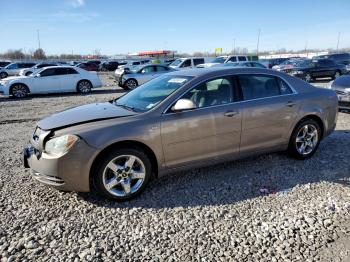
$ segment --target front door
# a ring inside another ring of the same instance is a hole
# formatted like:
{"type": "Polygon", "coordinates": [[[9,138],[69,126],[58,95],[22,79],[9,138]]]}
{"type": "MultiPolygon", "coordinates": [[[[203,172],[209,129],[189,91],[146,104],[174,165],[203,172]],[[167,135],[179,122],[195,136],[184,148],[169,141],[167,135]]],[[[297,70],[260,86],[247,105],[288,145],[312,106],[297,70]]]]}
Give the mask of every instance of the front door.
{"type": "Polygon", "coordinates": [[[235,99],[233,81],[229,78],[217,78],[203,83],[193,88],[180,98],[190,99],[196,104],[197,109],[175,113],[169,110],[162,116],[161,131],[165,162],[168,167],[179,166],[192,162],[199,161],[227,156],[238,156],[239,150],[241,127],[241,112],[238,104],[233,103],[235,99]]]}
{"type": "Polygon", "coordinates": [[[59,92],[61,88],[61,82],[59,73],[56,68],[49,68],[42,71],[33,78],[33,91],[36,93],[46,93],[59,92]]]}

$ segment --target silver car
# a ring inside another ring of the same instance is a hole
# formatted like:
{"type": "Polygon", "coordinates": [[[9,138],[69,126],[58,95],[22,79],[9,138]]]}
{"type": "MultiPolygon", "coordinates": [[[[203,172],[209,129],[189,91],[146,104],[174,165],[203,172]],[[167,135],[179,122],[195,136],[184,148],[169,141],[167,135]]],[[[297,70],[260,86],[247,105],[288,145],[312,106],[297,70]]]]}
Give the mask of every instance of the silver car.
{"type": "Polygon", "coordinates": [[[331,89],[334,90],[337,94],[339,102],[339,109],[349,111],[350,109],[350,74],[349,74],[338,77],[334,80],[331,85],[331,89]]]}
{"type": "Polygon", "coordinates": [[[21,62],[19,63],[12,63],[0,70],[0,79],[5,78],[9,76],[14,76],[19,75],[19,74],[22,69],[34,67],[36,63],[25,62],[21,62]]]}
{"type": "Polygon", "coordinates": [[[263,153],[286,150],[292,156],[301,160],[309,158],[316,152],[321,140],[329,135],[335,129],[338,107],[338,101],[335,91],[313,87],[304,81],[283,73],[266,69],[244,68],[210,68],[178,71],[162,75],[144,84],[121,97],[110,102],[90,104],[66,110],[39,121],[28,146],[24,151],[24,166],[30,167],[33,177],[43,183],[61,190],[86,192],[93,190],[108,198],[120,201],[129,199],[139,194],[145,187],[152,176],[157,177],[176,170],[197,167],[263,153]]]}
{"type": "Polygon", "coordinates": [[[131,90],[149,81],[154,78],[158,77],[162,74],[171,72],[176,70],[172,68],[165,65],[158,65],[148,64],[150,65],[139,66],[127,69],[116,70],[116,80],[118,81],[118,85],[124,88],[124,89],[131,90]]]}

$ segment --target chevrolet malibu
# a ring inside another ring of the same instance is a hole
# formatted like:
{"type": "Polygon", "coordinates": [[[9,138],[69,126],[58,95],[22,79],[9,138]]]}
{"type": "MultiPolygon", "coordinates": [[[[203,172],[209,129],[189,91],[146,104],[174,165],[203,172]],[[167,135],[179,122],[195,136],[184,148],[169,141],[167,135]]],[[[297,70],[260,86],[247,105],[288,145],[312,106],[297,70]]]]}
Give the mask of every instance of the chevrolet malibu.
{"type": "Polygon", "coordinates": [[[97,87],[101,87],[102,84],[96,72],[89,72],[76,67],[64,66],[49,66],[51,67],[46,67],[28,76],[8,77],[4,79],[0,80],[0,94],[7,96],[12,96],[18,98],[24,98],[30,94],[47,93],[76,92],[85,93],[91,92],[91,89],[97,87]]]}
{"type": "Polygon", "coordinates": [[[95,191],[108,198],[121,201],[133,198],[145,188],[151,177],[156,177],[178,170],[196,167],[268,152],[285,151],[297,159],[308,159],[315,153],[321,140],[329,135],[335,129],[337,114],[337,97],[334,91],[314,87],[304,81],[280,72],[254,68],[209,68],[178,71],[162,75],[146,83],[117,99],[108,102],[85,105],[54,114],[38,122],[29,144],[24,151],[24,166],[30,169],[33,177],[43,183],[61,190],[86,192],[95,191]]]}

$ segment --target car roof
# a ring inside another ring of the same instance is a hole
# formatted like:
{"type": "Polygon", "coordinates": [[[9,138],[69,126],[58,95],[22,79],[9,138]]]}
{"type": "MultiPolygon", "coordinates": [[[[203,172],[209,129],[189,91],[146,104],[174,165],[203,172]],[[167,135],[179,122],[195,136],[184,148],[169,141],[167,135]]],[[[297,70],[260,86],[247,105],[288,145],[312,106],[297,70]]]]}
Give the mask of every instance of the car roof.
{"type": "Polygon", "coordinates": [[[255,68],[234,68],[216,67],[213,67],[209,68],[198,68],[175,71],[167,74],[175,75],[179,75],[196,77],[209,75],[213,75],[217,74],[218,75],[228,73],[236,74],[243,73],[258,73],[276,75],[278,74],[278,71],[274,71],[269,69],[255,68]]]}

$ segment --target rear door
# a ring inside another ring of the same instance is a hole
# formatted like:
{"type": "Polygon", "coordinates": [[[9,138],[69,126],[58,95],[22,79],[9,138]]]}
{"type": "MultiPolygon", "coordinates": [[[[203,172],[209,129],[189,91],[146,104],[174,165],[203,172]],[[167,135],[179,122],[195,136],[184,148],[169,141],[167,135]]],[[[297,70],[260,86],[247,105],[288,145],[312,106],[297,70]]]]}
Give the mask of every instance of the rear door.
{"type": "Polygon", "coordinates": [[[244,101],[241,103],[242,107],[242,130],[240,151],[242,155],[262,151],[267,149],[276,147],[288,143],[289,137],[289,131],[295,117],[299,103],[293,90],[280,78],[270,75],[247,75],[238,75],[239,82],[242,92],[244,101]]]}
{"type": "Polygon", "coordinates": [[[162,115],[161,129],[163,149],[166,165],[169,167],[184,165],[188,163],[227,156],[237,156],[239,152],[240,137],[241,129],[241,113],[239,103],[232,103],[237,97],[234,91],[234,84],[229,76],[206,81],[194,87],[184,94],[181,98],[190,99],[197,105],[196,109],[176,113],[169,110],[162,115]]]}
{"type": "Polygon", "coordinates": [[[61,90],[63,92],[75,92],[77,87],[77,83],[78,83],[80,79],[80,75],[79,74],[75,69],[66,67],[68,68],[58,68],[57,70],[59,75],[58,77],[61,83],[60,91],[61,90]]]}
{"type": "Polygon", "coordinates": [[[40,72],[40,76],[38,75],[33,78],[33,86],[31,92],[40,93],[46,93],[59,92],[61,89],[61,85],[60,72],[56,69],[58,68],[48,68],[40,72]]]}

